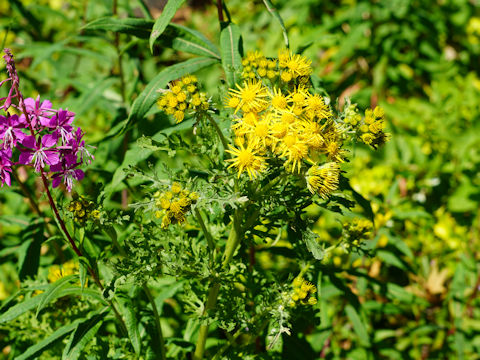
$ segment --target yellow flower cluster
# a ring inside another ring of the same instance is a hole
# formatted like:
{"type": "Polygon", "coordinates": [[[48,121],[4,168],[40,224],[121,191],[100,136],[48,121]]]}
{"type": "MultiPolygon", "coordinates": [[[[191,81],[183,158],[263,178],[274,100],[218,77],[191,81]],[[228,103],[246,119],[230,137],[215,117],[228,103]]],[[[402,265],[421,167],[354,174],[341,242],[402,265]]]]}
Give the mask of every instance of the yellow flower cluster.
{"type": "Polygon", "coordinates": [[[384,109],[378,106],[373,110],[369,109],[366,110],[364,119],[362,120],[360,115],[356,111],[355,105],[350,105],[346,112],[345,123],[353,128],[357,133],[362,142],[373,147],[375,149],[384,144],[390,139],[390,134],[383,132],[386,126],[384,109]]]}
{"type": "Polygon", "coordinates": [[[242,76],[245,80],[258,78],[274,80],[278,79],[286,84],[297,79],[299,84],[305,84],[307,83],[312,72],[311,61],[300,55],[291,53],[287,50],[283,50],[278,53],[278,58],[274,59],[267,59],[260,51],[249,51],[246,56],[242,60],[243,71],[242,72],[242,76]]]}
{"type": "Polygon", "coordinates": [[[79,271],[79,268],[78,263],[73,261],[74,260],[70,260],[61,265],[53,265],[49,267],[47,278],[50,283],[53,283],[59,280],[64,277],[75,274],[79,271]]]}
{"type": "Polygon", "coordinates": [[[169,115],[173,115],[177,124],[183,121],[185,117],[185,113],[187,110],[198,111],[206,111],[209,107],[209,103],[206,94],[198,91],[198,81],[195,75],[187,75],[178,80],[169,84],[169,89],[164,91],[161,97],[158,99],[157,104],[159,108],[169,115]]]}
{"type": "Polygon", "coordinates": [[[162,218],[161,228],[166,229],[171,224],[183,223],[187,220],[185,216],[190,210],[192,204],[195,204],[199,197],[196,192],[191,192],[182,188],[180,184],[175,182],[171,185],[170,189],[162,193],[157,191],[154,195],[155,205],[159,209],[154,212],[155,218],[162,218]]]}
{"type": "Polygon", "coordinates": [[[293,307],[300,303],[300,304],[305,305],[316,305],[317,301],[315,294],[317,290],[315,286],[311,283],[304,280],[301,276],[294,279],[292,284],[293,290],[291,294],[290,299],[289,306],[293,307]]]}
{"type": "Polygon", "coordinates": [[[355,218],[350,222],[344,225],[344,231],[347,242],[346,245],[348,248],[349,246],[358,247],[361,245],[362,241],[371,237],[373,228],[373,225],[371,221],[366,219],[355,218]]]}
{"type": "Polygon", "coordinates": [[[73,200],[68,204],[67,209],[73,216],[74,220],[82,225],[88,220],[94,219],[98,219],[100,216],[100,211],[95,209],[95,203],[86,199],[82,197],[78,197],[80,198],[73,200]]]}
{"type": "Polygon", "coordinates": [[[290,173],[305,174],[307,163],[312,167],[308,175],[310,192],[319,192],[323,198],[337,188],[340,169],[337,164],[323,164],[343,162],[346,152],[342,148],[344,132],[333,119],[331,110],[322,97],[309,91],[309,79],[312,69],[308,60],[300,55],[292,54],[287,51],[279,51],[278,59],[268,60],[259,52],[249,53],[243,61],[245,79],[242,85],[237,84],[235,89],[230,89],[225,101],[227,107],[233,109],[235,119],[231,127],[235,137],[235,145],[226,151],[232,154],[230,167],[236,167],[239,176],[246,171],[251,179],[266,169],[268,160],[278,158],[282,160],[284,168],[290,173]],[[269,64],[274,64],[279,77],[275,78],[268,75],[269,64]],[[267,69],[267,76],[263,79],[264,69],[267,69]]]}

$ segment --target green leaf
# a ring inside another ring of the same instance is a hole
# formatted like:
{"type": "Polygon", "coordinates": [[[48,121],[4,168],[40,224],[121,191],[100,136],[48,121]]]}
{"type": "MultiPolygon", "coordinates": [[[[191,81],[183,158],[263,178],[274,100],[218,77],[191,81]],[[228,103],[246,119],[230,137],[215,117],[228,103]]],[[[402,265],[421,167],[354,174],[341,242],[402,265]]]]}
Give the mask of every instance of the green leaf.
{"type": "Polygon", "coordinates": [[[7,311],[0,315],[0,324],[8,322],[29,311],[38,306],[43,299],[45,294],[42,294],[35,296],[24,301],[9,308],[7,311]]]}
{"type": "Polygon", "coordinates": [[[33,221],[22,233],[23,242],[18,251],[19,255],[19,279],[22,281],[29,277],[33,277],[37,275],[40,258],[40,248],[45,239],[44,234],[44,221],[33,221]]]}
{"type": "Polygon", "coordinates": [[[310,229],[308,228],[302,233],[302,237],[305,242],[307,248],[312,254],[314,258],[318,260],[322,260],[324,258],[325,252],[323,247],[318,243],[319,236],[310,229]]]}
{"type": "MultiPolygon", "coordinates": [[[[137,144],[133,144],[134,147],[128,150],[127,151],[124,158],[122,164],[118,167],[113,175],[112,181],[105,187],[104,193],[106,196],[110,196],[113,193],[118,190],[120,185],[126,177],[125,169],[129,166],[134,166],[139,162],[149,157],[154,151],[153,149],[138,146],[137,144]]],[[[170,127],[161,131],[153,136],[152,139],[157,140],[161,140],[163,136],[161,134],[169,135],[171,133],[188,128],[191,128],[194,123],[193,119],[184,121],[179,124],[170,127]]]]}
{"type": "Polygon", "coordinates": [[[34,316],[38,317],[39,312],[49,303],[58,297],[58,294],[65,288],[70,285],[73,280],[79,276],[76,275],[70,275],[62,278],[57,281],[49,286],[49,287],[44,294],[37,308],[36,315],[34,316]]]}
{"type": "Polygon", "coordinates": [[[54,342],[61,339],[74,330],[80,322],[85,319],[79,319],[58,329],[45,339],[30,347],[21,355],[15,358],[15,360],[25,360],[38,357],[39,355],[53,345],[54,342]]]}
{"type": "Polygon", "coordinates": [[[281,17],[276,9],[270,0],[263,0],[264,3],[266,7],[269,12],[279,23],[282,29],[285,44],[286,48],[289,48],[289,41],[287,31],[283,21],[281,17]]]}
{"type": "Polygon", "coordinates": [[[165,6],[159,18],[155,22],[150,36],[149,43],[151,52],[153,53],[153,45],[156,40],[163,32],[177,11],[186,0],[169,0],[165,6]]]}
{"type": "Polygon", "coordinates": [[[340,176],[340,187],[343,189],[349,190],[351,191],[355,201],[361,206],[364,211],[366,216],[374,223],[374,214],[371,205],[371,203],[360,194],[353,189],[350,184],[348,179],[342,176],[340,176]]]}
{"type": "Polygon", "coordinates": [[[122,307],[122,313],[125,319],[125,324],[127,329],[128,335],[133,347],[136,354],[139,355],[141,350],[141,338],[137,320],[136,313],[131,298],[127,297],[118,297],[121,299],[120,303],[122,307]]]}
{"type": "Polygon", "coordinates": [[[352,305],[348,304],[345,308],[346,313],[348,317],[352,323],[354,331],[359,338],[361,342],[365,346],[370,346],[370,341],[368,333],[366,328],[361,319],[359,315],[355,309],[352,305]]]}
{"type": "Polygon", "coordinates": [[[102,324],[104,318],[109,311],[104,311],[110,308],[104,308],[100,314],[96,314],[89,318],[83,321],[78,324],[75,330],[70,337],[69,341],[66,346],[62,355],[62,360],[76,360],[80,355],[82,351],[95,335],[102,324]]]}
{"type": "MultiPolygon", "coordinates": [[[[0,315],[0,324],[8,322],[33,309],[41,304],[47,294],[46,292],[41,294],[37,295],[11,307],[6,311],[0,315]]],[[[106,305],[105,301],[99,292],[88,288],[83,290],[79,287],[69,287],[67,288],[63,288],[58,292],[56,292],[54,298],[50,299],[51,302],[55,298],[72,295],[77,295],[83,297],[90,297],[106,305]]]]}
{"type": "Polygon", "coordinates": [[[162,37],[162,44],[165,44],[178,51],[182,51],[201,56],[212,57],[220,60],[220,56],[218,48],[204,36],[200,32],[181,25],[174,24],[170,24],[162,37]]]}
{"type": "Polygon", "coordinates": [[[191,73],[216,63],[215,59],[203,57],[200,57],[192,59],[170,66],[162,71],[150,81],[146,87],[140,94],[134,102],[127,123],[126,127],[132,126],[134,124],[144,117],[156,101],[159,96],[157,90],[165,88],[168,82],[179,78],[187,73],[191,73]]]}
{"type": "Polygon", "coordinates": [[[228,23],[222,30],[220,36],[222,64],[226,75],[228,85],[232,88],[237,81],[237,77],[236,72],[240,70],[241,66],[241,53],[243,52],[241,36],[238,26],[232,23],[228,23]]]}
{"type": "Polygon", "coordinates": [[[94,30],[109,31],[127,34],[135,36],[141,38],[147,38],[150,34],[154,22],[150,20],[137,18],[128,18],[120,19],[112,17],[102,17],[91,22],[82,27],[85,30],[94,30]]]}

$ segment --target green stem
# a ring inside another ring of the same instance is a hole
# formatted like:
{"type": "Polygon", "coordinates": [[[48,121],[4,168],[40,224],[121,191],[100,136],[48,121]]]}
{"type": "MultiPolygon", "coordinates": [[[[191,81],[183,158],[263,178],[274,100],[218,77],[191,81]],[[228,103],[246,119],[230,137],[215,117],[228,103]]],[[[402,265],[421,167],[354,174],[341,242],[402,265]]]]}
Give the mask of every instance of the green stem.
{"type": "Polygon", "coordinates": [[[215,250],[215,246],[214,241],[204,222],[201,214],[197,207],[196,207],[194,211],[197,219],[201,227],[207,241],[208,246],[210,250],[210,260],[213,265],[213,263],[215,250]]]}
{"type": "MultiPolygon", "coordinates": [[[[166,360],[166,354],[165,343],[162,330],[160,318],[154,299],[149,288],[147,284],[144,284],[142,287],[152,307],[153,312],[158,336],[159,344],[160,342],[161,358],[162,360],[166,360]]],[[[104,232],[111,238],[112,242],[121,255],[121,256],[126,257],[126,254],[125,250],[118,241],[115,229],[113,227],[109,227],[104,232]]]]}
{"type": "MultiPolygon", "coordinates": [[[[242,211],[237,209],[235,212],[233,217],[232,228],[228,237],[224,253],[222,267],[225,269],[233,257],[235,251],[241,240],[241,231],[240,220],[242,211]]],[[[205,345],[208,333],[209,325],[202,325],[200,328],[193,360],[199,360],[203,359],[205,349],[205,345]]],[[[207,300],[203,314],[205,315],[207,312],[215,307],[220,287],[219,283],[212,281],[207,300]]]]}
{"type": "Polygon", "coordinates": [[[207,117],[212,125],[213,125],[221,141],[225,151],[226,150],[228,149],[228,144],[221,130],[216,122],[213,117],[209,114],[207,114],[207,117]]]}
{"type": "Polygon", "coordinates": [[[160,344],[161,358],[162,360],[166,360],[166,356],[165,343],[162,330],[160,318],[155,302],[150,290],[147,285],[148,284],[144,284],[143,289],[152,307],[155,321],[156,329],[157,327],[158,339],[160,344]]]}
{"type": "MultiPolygon", "coordinates": [[[[199,360],[203,359],[205,348],[206,340],[207,338],[209,325],[202,325],[200,328],[195,350],[193,357],[193,360],[199,360]]],[[[220,283],[215,283],[210,287],[206,304],[203,312],[204,316],[207,312],[215,307],[220,287],[220,283]]]]}

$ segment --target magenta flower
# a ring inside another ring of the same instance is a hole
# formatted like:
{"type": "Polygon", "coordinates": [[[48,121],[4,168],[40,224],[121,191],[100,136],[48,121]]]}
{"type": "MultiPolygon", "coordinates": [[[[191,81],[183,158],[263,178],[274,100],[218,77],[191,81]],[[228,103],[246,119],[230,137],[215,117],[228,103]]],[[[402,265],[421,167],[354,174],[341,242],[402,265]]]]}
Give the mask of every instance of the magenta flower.
{"type": "Polygon", "coordinates": [[[51,134],[45,134],[42,138],[40,143],[37,143],[35,136],[26,136],[22,142],[22,145],[29,149],[21,150],[19,161],[20,164],[29,165],[33,165],[36,172],[40,172],[47,165],[55,165],[60,161],[59,154],[55,147],[57,143],[57,137],[51,134]]]}
{"type": "MultiPolygon", "coordinates": [[[[94,158],[94,157],[88,150],[84,140],[82,140],[84,134],[80,128],[77,129],[73,135],[69,140],[68,145],[71,149],[72,153],[80,155],[80,161],[83,162],[85,160],[89,165],[94,158]]],[[[94,148],[93,146],[88,145],[89,147],[94,148]]]]}
{"type": "Polygon", "coordinates": [[[10,159],[12,155],[11,149],[6,149],[4,150],[0,150],[0,180],[1,186],[2,188],[5,182],[8,186],[11,186],[11,181],[10,176],[12,163],[10,159]]]}
{"type": "Polygon", "coordinates": [[[66,144],[68,140],[72,137],[73,126],[71,124],[74,119],[73,113],[60,109],[51,119],[41,120],[41,124],[46,127],[53,130],[53,135],[61,138],[63,144],[66,144]]]}
{"type": "Polygon", "coordinates": [[[76,168],[82,163],[77,161],[76,155],[70,154],[63,157],[62,161],[50,167],[50,171],[55,173],[52,177],[52,186],[55,188],[62,183],[62,179],[69,193],[72,189],[73,185],[73,180],[81,181],[85,176],[83,171],[76,168]]]}
{"type": "Polygon", "coordinates": [[[56,111],[52,109],[52,103],[48,100],[44,100],[40,105],[40,96],[37,96],[36,101],[32,98],[28,98],[24,100],[25,107],[29,115],[31,124],[35,128],[39,122],[40,123],[48,122],[50,114],[56,111]]]}
{"type": "Polygon", "coordinates": [[[0,140],[3,140],[3,149],[10,149],[14,148],[17,142],[22,142],[26,135],[24,133],[21,129],[24,129],[26,124],[16,115],[5,117],[0,115],[0,140]]]}

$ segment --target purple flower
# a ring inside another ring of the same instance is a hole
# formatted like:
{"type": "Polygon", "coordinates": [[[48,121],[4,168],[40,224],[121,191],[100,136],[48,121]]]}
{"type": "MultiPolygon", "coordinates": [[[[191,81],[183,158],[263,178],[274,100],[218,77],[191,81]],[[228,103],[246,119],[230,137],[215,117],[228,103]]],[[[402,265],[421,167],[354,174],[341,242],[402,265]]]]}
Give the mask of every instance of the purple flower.
{"type": "Polygon", "coordinates": [[[51,119],[47,119],[47,121],[41,121],[42,125],[47,127],[53,130],[53,134],[58,137],[61,137],[63,144],[66,144],[68,140],[72,137],[71,133],[73,129],[72,123],[74,119],[74,114],[65,110],[60,109],[51,119]]]}
{"type": "Polygon", "coordinates": [[[19,159],[19,163],[28,165],[33,163],[36,172],[40,172],[47,164],[51,166],[57,164],[60,160],[58,151],[55,148],[57,141],[57,137],[51,134],[46,134],[41,138],[41,143],[37,143],[35,136],[26,136],[22,142],[22,145],[29,149],[22,150],[19,159]]]}
{"type": "Polygon", "coordinates": [[[0,140],[3,140],[3,149],[11,149],[15,146],[17,142],[21,142],[26,136],[21,129],[25,129],[26,124],[16,115],[6,117],[0,116],[0,140]]]}
{"type": "Polygon", "coordinates": [[[0,180],[1,186],[2,188],[5,183],[9,186],[11,186],[11,182],[10,175],[12,163],[10,159],[12,155],[11,149],[6,149],[4,150],[0,150],[0,180]]]}
{"type": "Polygon", "coordinates": [[[81,181],[85,176],[83,171],[77,168],[81,163],[77,161],[77,157],[72,154],[64,156],[64,157],[60,163],[51,166],[49,170],[56,173],[52,177],[52,185],[54,189],[62,183],[62,179],[66,187],[68,192],[71,192],[73,185],[73,180],[81,181]]]}
{"type": "MultiPolygon", "coordinates": [[[[80,155],[80,161],[83,162],[85,157],[87,163],[90,164],[93,159],[94,161],[94,156],[88,151],[87,146],[82,138],[84,134],[80,128],[76,128],[78,129],[73,133],[73,136],[69,140],[66,146],[71,149],[71,153],[80,155]]],[[[88,145],[89,147],[94,148],[93,146],[88,145]]]]}
{"type": "Polygon", "coordinates": [[[51,119],[49,119],[50,114],[54,111],[52,108],[52,103],[48,100],[44,100],[40,105],[40,96],[37,96],[36,101],[32,98],[28,98],[24,100],[25,106],[30,118],[31,124],[34,127],[36,127],[38,123],[42,123],[47,122],[51,119]]]}

